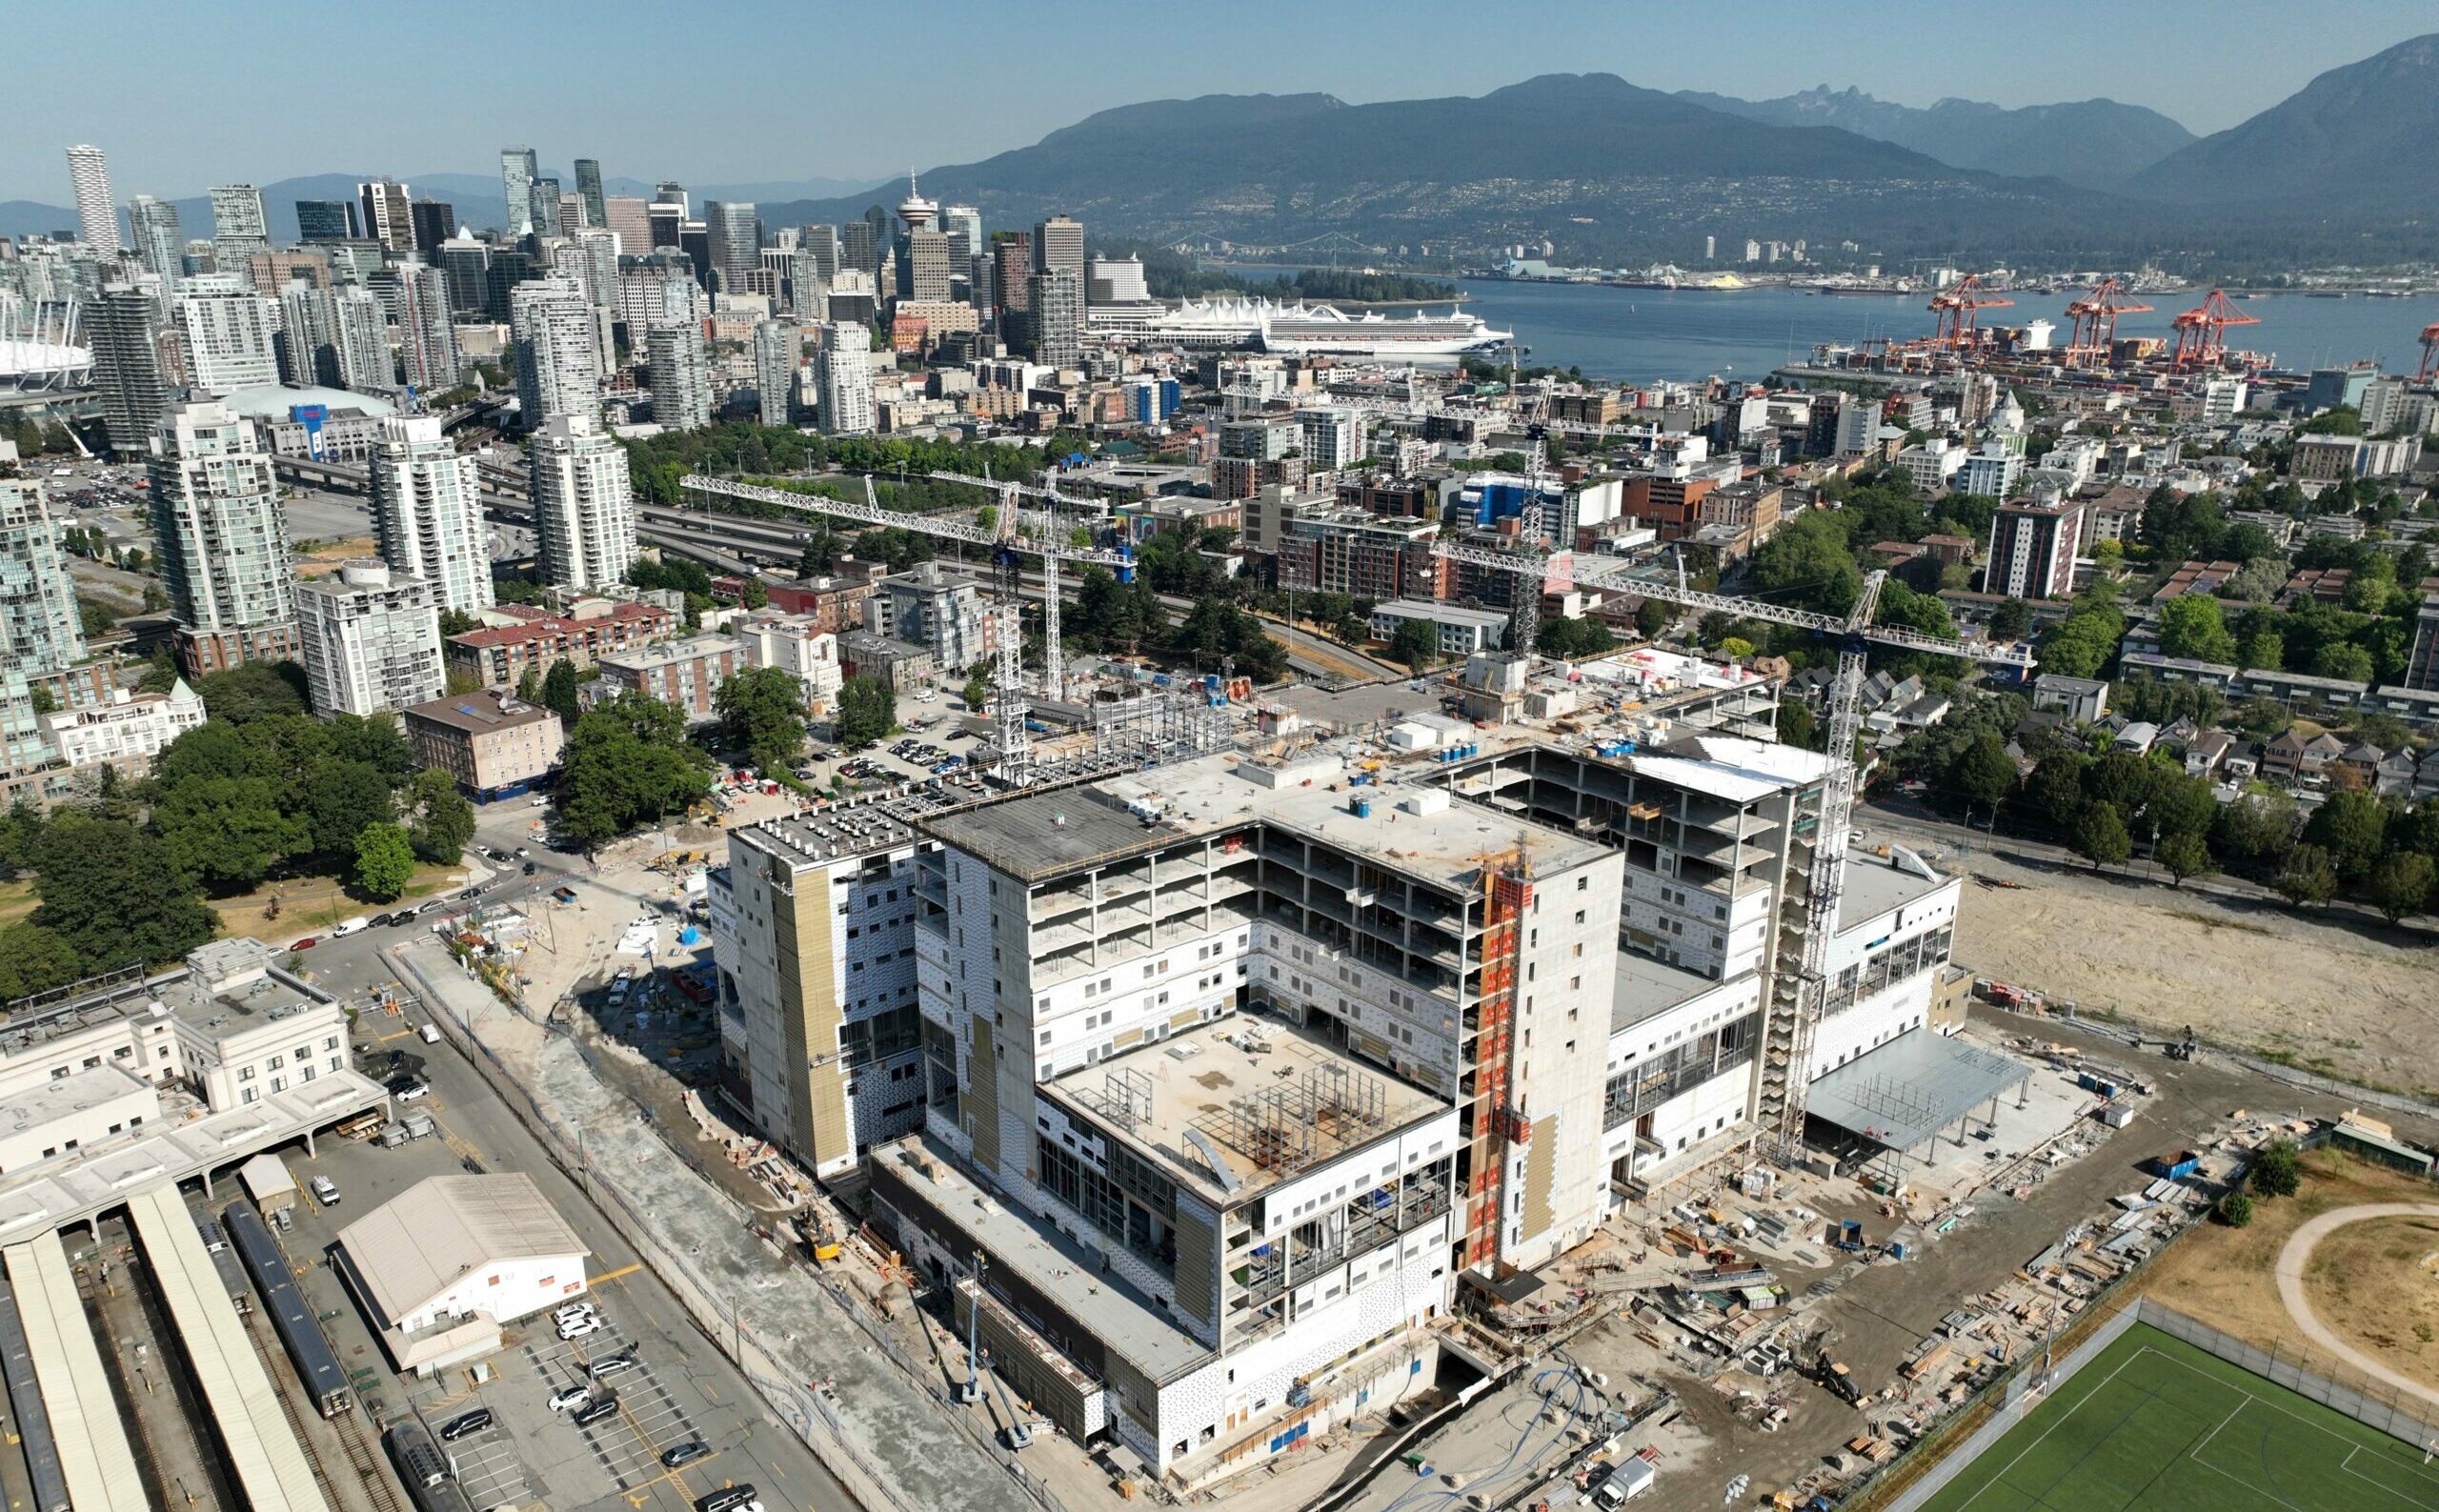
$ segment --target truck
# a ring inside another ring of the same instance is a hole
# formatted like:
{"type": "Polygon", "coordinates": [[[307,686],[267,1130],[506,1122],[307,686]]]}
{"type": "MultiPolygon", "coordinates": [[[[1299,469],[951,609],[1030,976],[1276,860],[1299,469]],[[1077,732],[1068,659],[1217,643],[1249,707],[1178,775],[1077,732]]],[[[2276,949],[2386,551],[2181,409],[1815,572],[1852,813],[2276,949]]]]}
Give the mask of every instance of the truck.
{"type": "Polygon", "coordinates": [[[1834,1395],[1851,1406],[1861,1407],[1863,1393],[1853,1380],[1846,1366],[1834,1361],[1824,1351],[1819,1358],[1816,1373],[1822,1384],[1834,1395]]]}
{"type": "Polygon", "coordinates": [[[1593,1507],[1602,1509],[1614,1508],[1652,1489],[1656,1482],[1656,1470],[1650,1462],[1638,1456],[1626,1459],[1610,1465],[1605,1473],[1591,1484],[1588,1501],[1593,1507]]]}

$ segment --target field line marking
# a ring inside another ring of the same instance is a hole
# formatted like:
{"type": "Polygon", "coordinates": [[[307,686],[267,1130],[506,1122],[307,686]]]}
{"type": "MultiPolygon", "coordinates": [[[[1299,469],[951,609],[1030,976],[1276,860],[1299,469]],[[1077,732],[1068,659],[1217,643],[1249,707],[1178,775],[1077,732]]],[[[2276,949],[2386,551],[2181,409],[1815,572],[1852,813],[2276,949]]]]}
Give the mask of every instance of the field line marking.
{"type": "MultiPolygon", "coordinates": [[[[2234,1388],[2247,1395],[2248,1399],[2287,1417],[2321,1435],[2335,1439],[2348,1446],[2349,1452],[2347,1458],[2368,1446],[2323,1423],[2317,1422],[2299,1413],[2253,1391],[2249,1385],[2239,1383],[2234,1388]]],[[[2215,1375],[2191,1361],[2180,1359],[2173,1355],[2151,1349],[2147,1344],[2142,1352],[2159,1354],[2161,1358],[2207,1379],[2217,1380],[2215,1375]]],[[[2292,1395],[2302,1395],[2265,1378],[2256,1377],[2230,1362],[2222,1361],[2238,1372],[2273,1389],[2292,1395]]],[[[2417,1472],[2420,1479],[2430,1482],[2435,1487],[2439,1487],[2439,1476],[2417,1472]]],[[[2367,1431],[2379,1436],[2381,1431],[2363,1423],[2367,1431]]],[[[2348,1471],[2367,1481],[2371,1479],[2358,1471],[2348,1471]]],[[[2332,1407],[2327,1408],[2343,1419],[2346,1415],[2332,1407]]],[[[2401,1441],[2391,1441],[2399,1443],[2401,1451],[2410,1453],[2401,1441]]]]}
{"type": "Polygon", "coordinates": [[[2239,1477],[2208,1462],[2188,1456],[2191,1463],[2209,1472],[2229,1480],[2252,1495],[2275,1502],[2280,1506],[2288,1508],[2290,1512],[2302,1512],[2293,1503],[2263,1488],[2255,1482],[2239,1477]]]}
{"type": "MultiPolygon", "coordinates": [[[[2061,1426],[2073,1419],[2084,1403],[2112,1381],[2127,1366],[2147,1350],[2147,1345],[2128,1357],[2097,1382],[2069,1407],[2062,1409],[2061,1416],[2003,1466],[1959,1508],[1959,1512],[1969,1512],[1969,1508],[1993,1487],[2006,1479],[2016,1464],[2061,1426]]],[[[2061,1395],[2053,1388],[2047,1400],[2054,1401],[2061,1400],[2061,1395]]],[[[2036,1494],[2036,1502],[2043,1500],[2036,1494]]]]}
{"type": "Polygon", "coordinates": [[[2188,1456],[2198,1456],[2220,1431],[2241,1414],[2244,1409],[2255,1400],[2246,1392],[2234,1408],[2187,1450],[2188,1456]]]}
{"type": "MultiPolygon", "coordinates": [[[[2385,1494],[2410,1496],[2410,1492],[2378,1480],[2353,1468],[2350,1462],[2356,1454],[2363,1452],[2365,1445],[2355,1444],[2337,1464],[2340,1470],[2377,1488],[2385,1494]]],[[[2439,1486],[2439,1480],[2412,1465],[2403,1466],[2425,1481],[2439,1486]]],[[[2439,1508],[2439,1502],[2415,1500],[2415,1504],[2427,1508],[2439,1508]]]]}

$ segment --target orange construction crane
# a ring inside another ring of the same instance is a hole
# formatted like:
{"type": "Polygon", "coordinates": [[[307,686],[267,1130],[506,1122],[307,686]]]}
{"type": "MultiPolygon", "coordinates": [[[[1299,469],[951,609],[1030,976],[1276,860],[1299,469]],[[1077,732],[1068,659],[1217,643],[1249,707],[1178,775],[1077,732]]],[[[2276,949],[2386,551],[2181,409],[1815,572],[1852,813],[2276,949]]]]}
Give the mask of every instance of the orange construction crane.
{"type": "Polygon", "coordinates": [[[1936,348],[1965,349],[1978,340],[1977,322],[1980,310],[2012,306],[2012,299],[1983,291],[1977,274],[1968,274],[1953,285],[1934,294],[1926,307],[1935,316],[1935,332],[1930,343],[1936,348]]]}
{"type": "Polygon", "coordinates": [[[2115,320],[2122,313],[2150,312],[2155,308],[2127,295],[2117,278],[2108,277],[2065,308],[2073,324],[2072,334],[2065,355],[2066,366],[2076,367],[2089,362],[2106,362],[2113,348],[2115,320]]]}
{"type": "Polygon", "coordinates": [[[2232,326],[2257,324],[2259,319],[2237,309],[2221,289],[2213,289],[2199,308],[2177,314],[2171,323],[2176,334],[2171,362],[2176,369],[2217,366],[2225,352],[2225,330],[2232,326]]]}
{"type": "Polygon", "coordinates": [[[2439,379],[2439,323],[2434,323],[2422,330],[2420,341],[2423,355],[2415,381],[2426,382],[2439,379]]]}

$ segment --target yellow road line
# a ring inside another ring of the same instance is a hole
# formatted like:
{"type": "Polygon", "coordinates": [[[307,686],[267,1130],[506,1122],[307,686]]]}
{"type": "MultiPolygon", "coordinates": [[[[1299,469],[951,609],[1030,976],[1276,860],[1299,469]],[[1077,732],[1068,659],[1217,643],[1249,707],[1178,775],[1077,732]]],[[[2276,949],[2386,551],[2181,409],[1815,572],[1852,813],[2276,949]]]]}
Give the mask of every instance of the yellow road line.
{"type": "Polygon", "coordinates": [[[588,1282],[588,1287],[595,1287],[610,1281],[618,1280],[642,1268],[640,1263],[630,1263],[615,1270],[591,1279],[588,1282]]]}

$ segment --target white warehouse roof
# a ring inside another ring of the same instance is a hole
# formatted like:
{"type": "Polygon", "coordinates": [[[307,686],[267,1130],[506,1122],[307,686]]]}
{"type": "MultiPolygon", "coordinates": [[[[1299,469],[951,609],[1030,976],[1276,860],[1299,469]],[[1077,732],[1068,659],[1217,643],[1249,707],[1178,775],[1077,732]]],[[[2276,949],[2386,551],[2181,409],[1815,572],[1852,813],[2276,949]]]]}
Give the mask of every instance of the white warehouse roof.
{"type": "Polygon", "coordinates": [[[387,1324],[393,1326],[471,1272],[504,1260],[587,1256],[587,1247],[524,1173],[431,1177],[343,1230],[338,1240],[387,1324]]]}

